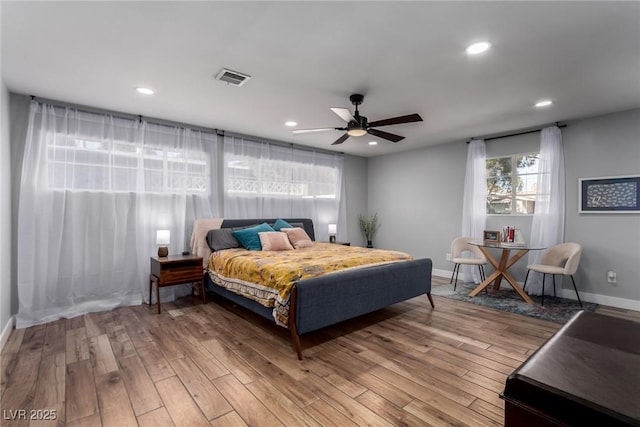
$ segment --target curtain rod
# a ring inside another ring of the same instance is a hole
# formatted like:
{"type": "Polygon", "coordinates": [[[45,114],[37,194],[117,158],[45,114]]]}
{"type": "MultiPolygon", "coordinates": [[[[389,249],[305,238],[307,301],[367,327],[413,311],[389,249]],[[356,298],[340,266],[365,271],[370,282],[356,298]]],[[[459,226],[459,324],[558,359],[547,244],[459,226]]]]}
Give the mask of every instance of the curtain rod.
{"type": "MultiPolygon", "coordinates": [[[[488,141],[498,139],[516,136],[528,134],[538,132],[545,128],[542,127],[540,128],[534,129],[526,131],[519,132],[508,134],[492,137],[486,138],[482,138],[485,140],[483,141],[488,141]]],[[[560,124],[556,123],[555,125],[559,128],[564,128],[568,126],[565,124],[560,124]]],[[[465,142],[468,144],[472,141],[470,140],[469,140],[465,142]]],[[[476,139],[478,138],[474,138],[472,139],[476,139]]]]}
{"type": "Polygon", "coordinates": [[[344,155],[344,152],[334,151],[322,148],[313,147],[300,145],[298,144],[275,140],[267,138],[249,135],[244,134],[235,132],[227,131],[222,131],[222,134],[219,133],[218,135],[230,137],[235,138],[245,139],[249,141],[261,143],[265,143],[283,147],[288,147],[295,148],[299,150],[308,151],[326,154],[330,154],[335,155],[335,154],[344,155]]]}
{"type": "Polygon", "coordinates": [[[115,111],[101,108],[76,104],[68,102],[38,97],[34,95],[29,95],[32,100],[42,103],[46,103],[60,107],[77,109],[86,112],[101,114],[107,114],[117,118],[142,122],[143,117],[147,121],[154,124],[170,126],[187,127],[191,129],[216,134],[220,131],[215,128],[211,128],[183,123],[157,118],[150,117],[141,115],[115,111]]]}
{"type": "Polygon", "coordinates": [[[43,103],[47,103],[61,107],[78,109],[99,114],[108,114],[119,118],[133,120],[142,121],[143,117],[147,120],[155,124],[179,126],[212,133],[220,137],[229,136],[252,140],[258,142],[264,142],[284,146],[289,146],[308,151],[330,154],[338,154],[343,155],[344,153],[320,148],[308,147],[296,144],[279,141],[261,137],[226,131],[222,129],[210,128],[171,121],[163,119],[152,118],[145,116],[120,112],[93,107],[75,104],[67,102],[37,97],[34,95],[29,95],[31,99],[43,103]]]}

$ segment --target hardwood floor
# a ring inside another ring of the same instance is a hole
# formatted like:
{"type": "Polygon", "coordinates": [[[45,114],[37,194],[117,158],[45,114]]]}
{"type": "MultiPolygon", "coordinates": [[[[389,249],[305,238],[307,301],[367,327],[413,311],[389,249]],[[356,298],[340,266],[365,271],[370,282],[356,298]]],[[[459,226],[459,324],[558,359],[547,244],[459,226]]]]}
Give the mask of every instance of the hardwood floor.
{"type": "MultiPolygon", "coordinates": [[[[503,424],[503,403],[499,396],[507,376],[562,325],[434,296],[436,308],[432,310],[425,295],[302,337],[304,360],[299,362],[291,346],[288,332],[230,303],[214,298],[206,305],[188,297],[163,306],[159,316],[154,305],[126,307],[13,331],[2,353],[1,400],[2,426],[131,426],[202,426],[317,426],[322,425],[497,426],[503,424]]],[[[604,313],[640,320],[640,313],[603,307],[604,313]]],[[[434,278],[434,283],[448,283],[448,279],[434,278]]]]}

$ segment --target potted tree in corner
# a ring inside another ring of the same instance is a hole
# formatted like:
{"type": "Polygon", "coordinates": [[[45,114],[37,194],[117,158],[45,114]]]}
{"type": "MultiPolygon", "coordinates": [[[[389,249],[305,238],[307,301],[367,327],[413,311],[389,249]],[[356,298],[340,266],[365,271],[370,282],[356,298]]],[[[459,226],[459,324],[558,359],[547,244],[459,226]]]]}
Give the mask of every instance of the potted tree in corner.
{"type": "Polygon", "coordinates": [[[367,241],[367,248],[373,248],[373,239],[381,224],[378,221],[378,217],[376,212],[374,215],[368,217],[362,214],[359,215],[359,223],[361,231],[365,237],[367,241]]]}

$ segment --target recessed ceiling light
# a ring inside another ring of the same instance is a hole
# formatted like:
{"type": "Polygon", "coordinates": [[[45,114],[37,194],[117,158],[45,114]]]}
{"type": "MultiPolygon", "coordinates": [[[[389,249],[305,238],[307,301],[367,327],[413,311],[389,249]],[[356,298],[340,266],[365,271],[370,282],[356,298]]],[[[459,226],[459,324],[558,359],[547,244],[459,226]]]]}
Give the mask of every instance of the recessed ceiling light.
{"type": "Polygon", "coordinates": [[[467,54],[474,55],[482,53],[486,51],[491,47],[490,43],[486,41],[481,41],[483,42],[478,42],[470,45],[466,49],[467,54]]]}
{"type": "Polygon", "coordinates": [[[298,125],[298,123],[294,121],[289,121],[285,122],[285,125],[289,127],[294,127],[298,125]]]}
{"type": "Polygon", "coordinates": [[[370,141],[369,140],[368,145],[374,146],[378,144],[378,142],[376,141],[370,141]]]}
{"type": "Polygon", "coordinates": [[[146,95],[150,95],[154,94],[154,91],[151,89],[143,87],[137,87],[136,89],[138,93],[146,95]]]}
{"type": "Polygon", "coordinates": [[[546,107],[552,105],[553,102],[550,100],[544,100],[537,102],[535,105],[535,107],[539,108],[546,107]]]}

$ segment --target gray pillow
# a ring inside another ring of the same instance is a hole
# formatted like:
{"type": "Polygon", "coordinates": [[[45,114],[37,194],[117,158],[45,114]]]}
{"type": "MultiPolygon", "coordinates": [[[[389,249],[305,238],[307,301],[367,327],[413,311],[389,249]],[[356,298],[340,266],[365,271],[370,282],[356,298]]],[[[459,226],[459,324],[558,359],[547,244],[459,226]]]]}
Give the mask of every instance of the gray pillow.
{"type": "MultiPolygon", "coordinates": [[[[303,228],[304,230],[304,224],[300,223],[297,223],[293,222],[295,223],[290,223],[291,227],[294,228],[303,228]]],[[[270,225],[274,226],[271,224],[270,224],[270,225]]]]}
{"type": "Polygon", "coordinates": [[[232,248],[237,248],[242,247],[240,243],[232,234],[233,228],[222,228],[220,229],[214,229],[209,231],[206,236],[206,241],[208,245],[212,251],[217,251],[232,248]]]}

